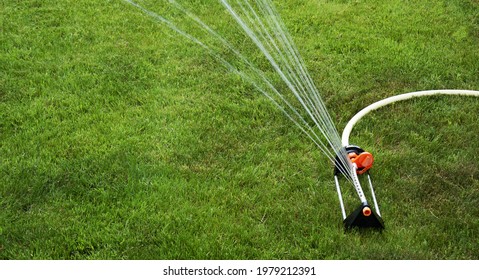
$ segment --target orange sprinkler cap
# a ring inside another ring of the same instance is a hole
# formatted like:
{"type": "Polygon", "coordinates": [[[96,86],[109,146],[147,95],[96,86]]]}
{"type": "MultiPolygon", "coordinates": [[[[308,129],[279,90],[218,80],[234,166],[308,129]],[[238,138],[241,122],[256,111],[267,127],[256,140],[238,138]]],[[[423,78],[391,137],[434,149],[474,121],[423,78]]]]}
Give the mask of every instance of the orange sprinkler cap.
{"type": "Polygon", "coordinates": [[[374,159],[371,153],[367,152],[362,152],[362,153],[356,156],[353,155],[353,157],[350,156],[352,162],[356,164],[357,168],[357,173],[359,174],[363,174],[373,166],[374,159]]]}
{"type": "Polygon", "coordinates": [[[372,212],[370,208],[368,207],[364,207],[362,211],[364,216],[368,217],[370,216],[372,212]]]}

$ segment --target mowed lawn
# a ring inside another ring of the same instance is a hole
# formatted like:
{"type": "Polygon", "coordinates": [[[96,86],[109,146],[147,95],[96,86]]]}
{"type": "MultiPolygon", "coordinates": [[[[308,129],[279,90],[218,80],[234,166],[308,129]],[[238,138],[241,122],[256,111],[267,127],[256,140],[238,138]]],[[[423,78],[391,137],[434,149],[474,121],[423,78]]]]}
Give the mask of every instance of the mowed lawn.
{"type": "MultiPolygon", "coordinates": [[[[236,75],[229,72],[208,53],[122,0],[1,0],[0,5],[0,259],[479,259],[479,100],[471,97],[431,97],[398,103],[368,115],[354,129],[350,141],[374,153],[376,161],[371,173],[387,230],[383,231],[344,231],[330,162],[305,135],[260,93],[236,75]]],[[[273,1],[296,43],[339,131],[358,110],[382,98],[411,91],[443,88],[479,90],[479,2],[475,0],[357,0],[286,0],[273,1]]],[[[228,39],[243,42],[245,53],[255,54],[255,47],[232,26],[230,18],[215,0],[181,1],[193,10],[228,39]]],[[[183,15],[161,1],[138,1],[143,5],[181,23],[183,15]]],[[[350,212],[359,205],[353,188],[343,181],[345,201],[350,212]]],[[[179,27],[194,33],[186,23],[179,27]]]]}

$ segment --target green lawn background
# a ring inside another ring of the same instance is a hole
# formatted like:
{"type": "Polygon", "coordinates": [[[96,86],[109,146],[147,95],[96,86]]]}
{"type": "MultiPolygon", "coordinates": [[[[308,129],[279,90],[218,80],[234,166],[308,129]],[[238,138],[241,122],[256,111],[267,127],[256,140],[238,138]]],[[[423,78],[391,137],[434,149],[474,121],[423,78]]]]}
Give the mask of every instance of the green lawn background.
{"type": "MultiPolygon", "coordinates": [[[[0,258],[7,259],[477,259],[479,255],[479,151],[477,143],[479,132],[479,100],[473,98],[433,97],[396,104],[367,116],[355,127],[350,141],[374,153],[377,163],[371,172],[387,229],[383,232],[344,232],[332,176],[332,166],[314,144],[259,93],[254,88],[226,70],[205,51],[156,22],[123,1],[64,0],[3,0],[0,4],[0,258]]],[[[275,2],[340,132],[349,119],[362,108],[385,97],[412,91],[444,88],[479,89],[479,2],[474,0],[349,1],[287,0],[275,2]]],[[[211,25],[224,32],[229,40],[241,40],[228,17],[214,0],[202,0],[187,4],[211,25]]],[[[179,19],[182,15],[157,1],[138,1],[153,10],[179,19]]],[[[356,207],[355,191],[350,187],[344,193],[348,209],[356,207]]],[[[244,52],[255,54],[254,45],[244,42],[244,52]]],[[[193,32],[186,23],[180,27],[193,32]]]]}

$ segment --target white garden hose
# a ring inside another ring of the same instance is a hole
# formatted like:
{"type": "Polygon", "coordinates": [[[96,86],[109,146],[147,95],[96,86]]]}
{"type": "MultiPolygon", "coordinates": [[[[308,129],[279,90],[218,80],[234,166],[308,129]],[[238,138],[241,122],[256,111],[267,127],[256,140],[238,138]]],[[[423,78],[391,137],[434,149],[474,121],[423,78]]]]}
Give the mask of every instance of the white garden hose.
{"type": "Polygon", "coordinates": [[[410,99],[416,97],[424,96],[441,95],[451,95],[474,96],[479,97],[479,91],[467,90],[429,90],[425,91],[419,91],[407,93],[390,97],[376,102],[366,107],[357,113],[347,124],[343,131],[342,136],[342,146],[349,146],[349,137],[352,130],[355,124],[363,117],[370,112],[389,104],[399,101],[404,100],[410,99]]]}

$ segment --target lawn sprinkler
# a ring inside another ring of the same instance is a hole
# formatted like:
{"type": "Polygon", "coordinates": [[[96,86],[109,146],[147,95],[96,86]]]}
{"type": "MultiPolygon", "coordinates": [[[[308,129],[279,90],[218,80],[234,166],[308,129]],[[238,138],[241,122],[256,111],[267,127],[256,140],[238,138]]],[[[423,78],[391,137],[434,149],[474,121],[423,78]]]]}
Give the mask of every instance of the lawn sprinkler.
{"type": "Polygon", "coordinates": [[[354,126],[360,119],[369,113],[380,108],[393,103],[418,97],[441,95],[445,95],[468,96],[479,97],[479,91],[467,90],[453,90],[446,89],[442,90],[432,90],[411,92],[390,97],[376,102],[366,107],[353,116],[344,129],[342,135],[341,144],[343,148],[337,153],[335,160],[334,176],[344,222],[347,229],[354,227],[384,229],[384,224],[379,209],[369,171],[373,164],[374,160],[372,155],[359,147],[349,144],[349,137],[354,126]],[[341,173],[345,177],[351,179],[361,202],[360,206],[347,217],[338,178],[341,173]],[[359,181],[358,175],[366,175],[369,185],[371,194],[374,204],[373,210],[367,201],[359,181]],[[346,162],[349,166],[344,166],[346,162]],[[351,173],[344,174],[349,171],[351,173]]]}
{"type": "Polygon", "coordinates": [[[350,229],[354,227],[365,228],[371,228],[384,229],[384,224],[380,212],[369,172],[369,170],[373,165],[374,159],[371,153],[365,151],[360,147],[352,145],[347,145],[341,149],[343,149],[336,157],[335,161],[334,176],[337,191],[343,218],[343,221],[346,229],[350,229]],[[351,170],[351,174],[352,182],[360,200],[361,205],[355,210],[347,216],[342,196],[341,188],[339,182],[338,176],[342,175],[345,177],[349,177],[345,173],[346,170],[351,170]],[[372,198],[374,205],[374,210],[368,202],[361,186],[358,175],[366,175],[369,185],[372,198]],[[349,167],[344,165],[344,161],[341,161],[339,156],[346,155],[347,159],[352,165],[349,167]]]}

